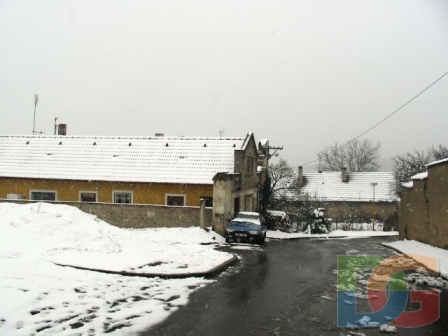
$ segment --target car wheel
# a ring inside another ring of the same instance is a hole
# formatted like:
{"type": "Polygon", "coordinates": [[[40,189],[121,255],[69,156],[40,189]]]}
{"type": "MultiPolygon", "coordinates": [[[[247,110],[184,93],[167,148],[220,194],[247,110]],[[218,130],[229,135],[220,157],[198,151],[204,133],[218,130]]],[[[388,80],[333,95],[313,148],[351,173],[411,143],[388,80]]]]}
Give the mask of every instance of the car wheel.
{"type": "Polygon", "coordinates": [[[266,235],[263,235],[259,240],[259,244],[261,245],[265,243],[266,235]]]}

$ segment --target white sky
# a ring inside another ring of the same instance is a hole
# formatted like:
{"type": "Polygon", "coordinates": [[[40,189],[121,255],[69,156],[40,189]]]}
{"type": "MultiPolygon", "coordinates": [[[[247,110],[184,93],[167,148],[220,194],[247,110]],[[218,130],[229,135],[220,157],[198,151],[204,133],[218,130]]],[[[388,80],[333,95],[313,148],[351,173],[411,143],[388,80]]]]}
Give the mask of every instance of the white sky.
{"type": "MultiPolygon", "coordinates": [[[[151,135],[160,131],[168,135],[217,136],[222,128],[227,136],[242,136],[253,130],[257,139],[269,138],[271,145],[285,146],[281,154],[293,167],[312,160],[326,146],[353,138],[395,110],[448,70],[448,1],[444,0],[224,0],[75,0],[0,0],[0,134],[32,134],[34,94],[39,94],[36,130],[53,135],[54,118],[67,125],[69,135],[151,135]]],[[[381,143],[385,169],[391,168],[387,158],[416,148],[424,149],[434,144],[448,144],[448,75],[427,93],[366,136],[381,143]]]]}

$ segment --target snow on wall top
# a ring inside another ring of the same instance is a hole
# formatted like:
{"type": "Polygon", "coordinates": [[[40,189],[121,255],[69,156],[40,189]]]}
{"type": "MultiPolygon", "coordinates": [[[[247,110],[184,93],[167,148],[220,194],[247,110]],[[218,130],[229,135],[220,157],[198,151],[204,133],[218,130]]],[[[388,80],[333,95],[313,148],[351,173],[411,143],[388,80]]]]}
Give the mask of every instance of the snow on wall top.
{"type": "Polygon", "coordinates": [[[234,152],[238,149],[243,149],[248,137],[111,137],[89,136],[0,136],[0,176],[5,177],[111,181],[134,182],[208,184],[213,184],[212,178],[218,172],[234,173],[234,152]]]}
{"type": "Polygon", "coordinates": [[[394,201],[397,199],[390,190],[391,185],[394,181],[393,172],[362,172],[348,173],[348,177],[349,181],[346,183],[342,182],[341,172],[303,172],[306,181],[306,185],[302,187],[302,191],[310,194],[311,196],[315,195],[329,201],[372,201],[373,197],[373,187],[370,183],[378,183],[375,187],[375,201],[394,201]]]}
{"type": "Polygon", "coordinates": [[[411,180],[423,180],[428,178],[428,172],[422,172],[424,173],[420,173],[415,175],[411,177],[411,180]]]}
{"type": "Polygon", "coordinates": [[[413,187],[413,181],[408,181],[410,182],[404,182],[400,184],[405,188],[409,189],[413,187]]]}
{"type": "Polygon", "coordinates": [[[444,159],[432,162],[426,165],[427,167],[435,165],[446,162],[448,162],[448,158],[446,158],[444,159]]]}

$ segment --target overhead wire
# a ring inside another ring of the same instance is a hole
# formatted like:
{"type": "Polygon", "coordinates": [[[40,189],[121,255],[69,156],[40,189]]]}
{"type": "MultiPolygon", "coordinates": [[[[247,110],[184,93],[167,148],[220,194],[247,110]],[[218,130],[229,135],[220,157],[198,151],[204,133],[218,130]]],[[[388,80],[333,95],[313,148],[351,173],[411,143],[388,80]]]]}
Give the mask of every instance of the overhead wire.
{"type": "MultiPolygon", "coordinates": [[[[423,94],[437,83],[446,76],[448,75],[448,71],[439,77],[429,85],[422,90],[416,95],[398,108],[394,111],[378,122],[371,127],[354,138],[350,140],[349,140],[344,144],[340,147],[342,148],[348,145],[352,142],[358,139],[371,131],[391,117],[397,113],[404,108],[423,94]]],[[[301,165],[305,166],[315,162],[319,161],[319,158],[318,158],[301,165]]]]}

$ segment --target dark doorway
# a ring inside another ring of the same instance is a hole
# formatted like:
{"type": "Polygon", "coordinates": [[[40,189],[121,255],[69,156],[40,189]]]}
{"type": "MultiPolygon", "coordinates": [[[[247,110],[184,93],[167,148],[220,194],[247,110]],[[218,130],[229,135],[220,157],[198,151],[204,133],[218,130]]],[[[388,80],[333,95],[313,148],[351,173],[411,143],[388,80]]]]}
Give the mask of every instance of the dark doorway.
{"type": "Polygon", "coordinates": [[[238,197],[234,199],[234,216],[240,212],[240,198],[238,197]]]}

